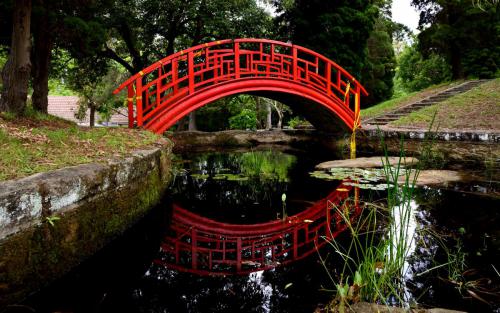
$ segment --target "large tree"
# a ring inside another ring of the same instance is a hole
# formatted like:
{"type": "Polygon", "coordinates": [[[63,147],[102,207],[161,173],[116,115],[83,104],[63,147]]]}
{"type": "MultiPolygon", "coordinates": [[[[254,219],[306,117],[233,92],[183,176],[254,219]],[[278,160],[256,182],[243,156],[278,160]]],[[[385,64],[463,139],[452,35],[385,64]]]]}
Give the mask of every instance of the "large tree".
{"type": "Polygon", "coordinates": [[[338,63],[356,77],[361,77],[361,72],[367,61],[367,41],[373,28],[378,12],[377,7],[373,5],[372,1],[366,0],[349,1],[345,0],[334,1],[316,0],[295,0],[294,4],[281,0],[281,10],[285,11],[279,20],[284,29],[283,33],[291,39],[293,43],[305,46],[321,53],[338,63]]]}
{"type": "Polygon", "coordinates": [[[390,98],[393,93],[393,81],[395,73],[396,61],[393,44],[393,39],[403,37],[406,31],[409,31],[405,26],[392,21],[391,7],[392,1],[386,0],[373,1],[378,9],[378,15],[373,28],[367,41],[367,46],[368,50],[367,59],[360,79],[364,86],[369,91],[369,95],[363,102],[364,106],[370,106],[390,98]]]}
{"type": "Polygon", "coordinates": [[[51,10],[51,4],[56,1],[42,0],[33,0],[33,23],[32,27],[33,39],[32,62],[32,83],[33,87],[32,104],[34,109],[47,114],[48,102],[48,84],[50,67],[51,51],[53,49],[54,39],[53,33],[55,29],[53,12],[51,10]]]}
{"type": "Polygon", "coordinates": [[[3,68],[2,73],[2,96],[0,100],[0,111],[9,111],[19,115],[23,115],[26,104],[28,87],[31,67],[30,56],[30,33],[31,13],[32,7],[31,0],[16,0],[12,10],[12,35],[9,56],[6,63],[3,68]]]}
{"type": "Polygon", "coordinates": [[[56,49],[65,49],[79,63],[93,58],[100,54],[107,39],[107,35],[104,29],[100,13],[111,4],[106,1],[78,0],[33,0],[33,19],[32,32],[33,36],[32,63],[32,83],[33,87],[32,102],[34,109],[47,113],[48,99],[48,83],[53,63],[58,63],[58,54],[54,53],[56,49]]]}
{"type": "Polygon", "coordinates": [[[154,61],[174,53],[177,49],[183,49],[204,42],[220,39],[260,36],[265,33],[272,20],[259,5],[253,0],[145,0],[139,1],[119,0],[103,14],[103,23],[109,31],[110,37],[104,50],[103,55],[119,63],[133,75],[154,61]]]}
{"type": "Polygon", "coordinates": [[[437,53],[445,57],[452,69],[452,75],[455,80],[466,76],[491,77],[500,69],[500,15],[500,1],[483,1],[480,6],[475,1],[467,0],[412,0],[412,4],[421,11],[419,25],[421,32],[419,36],[419,50],[426,57],[433,53],[437,53]]]}

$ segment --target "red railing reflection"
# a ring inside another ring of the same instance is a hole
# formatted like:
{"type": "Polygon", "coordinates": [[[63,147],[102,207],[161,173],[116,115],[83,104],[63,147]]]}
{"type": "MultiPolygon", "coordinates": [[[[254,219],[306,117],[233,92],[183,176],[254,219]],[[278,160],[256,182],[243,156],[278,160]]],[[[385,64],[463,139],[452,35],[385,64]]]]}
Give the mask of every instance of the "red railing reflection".
{"type": "Polygon", "coordinates": [[[250,225],[242,225],[222,223],[200,216],[174,205],[171,227],[172,235],[167,236],[163,242],[161,258],[157,258],[154,262],[175,270],[208,275],[243,274],[268,269],[284,264],[301,259],[313,253],[346,228],[344,221],[339,212],[343,212],[352,219],[359,215],[360,210],[356,199],[350,199],[349,194],[353,187],[343,183],[326,197],[300,213],[282,220],[277,220],[265,223],[250,225]]]}

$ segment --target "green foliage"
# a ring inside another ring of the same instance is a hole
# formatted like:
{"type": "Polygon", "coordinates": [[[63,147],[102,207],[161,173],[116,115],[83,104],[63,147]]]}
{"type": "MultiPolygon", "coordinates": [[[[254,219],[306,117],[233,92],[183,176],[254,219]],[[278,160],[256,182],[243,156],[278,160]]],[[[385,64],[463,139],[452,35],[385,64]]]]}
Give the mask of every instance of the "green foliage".
{"type": "Polygon", "coordinates": [[[298,116],[293,116],[288,122],[288,126],[293,129],[300,125],[307,124],[307,121],[298,116]]]}
{"type": "Polygon", "coordinates": [[[422,32],[418,35],[419,41],[419,51],[426,57],[434,53],[438,54],[446,59],[447,63],[451,66],[453,79],[462,78],[466,76],[490,78],[496,75],[500,68],[500,2],[493,2],[485,1],[479,6],[473,1],[441,0],[412,0],[412,4],[422,11],[419,23],[422,32]]]}
{"type": "Polygon", "coordinates": [[[401,54],[398,61],[398,69],[396,79],[400,81],[402,87],[409,92],[413,91],[417,91],[435,84],[438,84],[451,79],[451,69],[442,56],[435,54],[430,54],[426,59],[420,54],[415,45],[405,48],[401,54]]]}
{"type": "Polygon", "coordinates": [[[116,67],[110,67],[106,75],[101,77],[97,76],[85,76],[87,71],[85,67],[81,66],[73,69],[68,76],[68,82],[72,89],[80,95],[80,108],[77,114],[77,118],[84,119],[87,107],[92,108],[97,110],[105,120],[109,120],[114,108],[118,108],[124,104],[125,96],[124,92],[121,93],[121,97],[113,95],[112,91],[125,79],[126,75],[118,70],[116,67]]]}
{"type": "Polygon", "coordinates": [[[386,21],[385,17],[381,17],[376,21],[375,26],[368,39],[368,54],[366,66],[363,71],[362,81],[366,89],[369,90],[369,96],[363,100],[364,107],[370,106],[390,98],[393,93],[393,81],[395,72],[396,62],[392,40],[389,31],[389,27],[390,23],[386,21]]]}
{"type": "Polygon", "coordinates": [[[271,17],[253,0],[195,0],[191,1],[175,0],[162,1],[158,0],[131,1],[126,0],[118,0],[108,7],[103,14],[102,21],[110,31],[110,37],[104,53],[107,57],[118,62],[133,74],[149,64],[174,52],[194,45],[219,39],[246,37],[260,37],[266,33],[271,23],[271,17]]]}
{"type": "Polygon", "coordinates": [[[49,79],[48,84],[49,91],[49,95],[58,96],[70,96],[75,94],[75,92],[68,88],[69,87],[60,80],[55,78],[53,79],[49,79]]]}
{"type": "Polygon", "coordinates": [[[257,125],[257,118],[255,110],[245,108],[241,110],[241,112],[236,115],[229,118],[229,124],[231,129],[249,129],[253,130],[256,129],[257,125]]]}
{"type": "Polygon", "coordinates": [[[339,64],[356,77],[360,77],[362,68],[367,65],[367,42],[379,10],[367,0],[353,1],[344,0],[338,1],[310,0],[296,0],[292,8],[285,10],[279,21],[285,28],[281,30],[285,37],[290,37],[293,43],[301,45],[323,54],[339,64]]]}
{"type": "Polygon", "coordinates": [[[196,112],[197,128],[203,131],[218,131],[230,129],[256,129],[258,117],[257,114],[255,97],[247,95],[237,95],[224,98],[200,108],[196,112]]]}

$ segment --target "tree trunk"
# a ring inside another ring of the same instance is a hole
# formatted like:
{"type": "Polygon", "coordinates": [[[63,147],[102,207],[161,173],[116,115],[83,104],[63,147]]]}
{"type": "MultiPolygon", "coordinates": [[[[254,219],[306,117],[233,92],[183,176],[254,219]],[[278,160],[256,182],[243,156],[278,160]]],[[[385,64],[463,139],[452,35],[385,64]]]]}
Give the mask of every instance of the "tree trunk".
{"type": "Polygon", "coordinates": [[[271,128],[272,130],[272,110],[271,105],[268,100],[267,102],[266,100],[266,129],[270,130],[271,128]]]}
{"type": "Polygon", "coordinates": [[[273,105],[278,115],[278,121],[277,128],[280,129],[282,128],[283,112],[283,111],[282,107],[279,107],[277,101],[273,101],[273,105]]]}
{"type": "Polygon", "coordinates": [[[452,78],[454,80],[464,78],[464,74],[462,64],[460,48],[458,48],[456,44],[452,42],[450,51],[451,57],[452,78]]]}
{"type": "Polygon", "coordinates": [[[189,117],[184,117],[178,121],[176,131],[184,131],[186,129],[186,125],[188,118],[189,117]]]}
{"type": "Polygon", "coordinates": [[[90,127],[94,127],[95,125],[95,114],[96,110],[94,105],[90,105],[89,110],[90,108],[89,119],[89,125],[90,127]]]}
{"type": "Polygon", "coordinates": [[[189,119],[188,130],[191,131],[196,131],[197,129],[196,120],[196,116],[194,111],[189,113],[189,119]]]}
{"type": "Polygon", "coordinates": [[[50,60],[51,56],[51,51],[53,44],[53,39],[50,32],[48,11],[49,13],[48,3],[45,1],[39,0],[38,4],[45,9],[36,21],[37,23],[33,30],[34,44],[32,59],[33,65],[32,71],[33,85],[32,104],[34,109],[43,113],[47,113],[48,103],[48,84],[50,60]]]}
{"type": "Polygon", "coordinates": [[[14,2],[12,38],[9,57],[2,71],[2,77],[3,85],[2,96],[0,100],[0,111],[9,111],[19,115],[22,115],[26,106],[27,94],[31,69],[30,54],[30,33],[31,11],[31,0],[19,0],[14,2]]]}

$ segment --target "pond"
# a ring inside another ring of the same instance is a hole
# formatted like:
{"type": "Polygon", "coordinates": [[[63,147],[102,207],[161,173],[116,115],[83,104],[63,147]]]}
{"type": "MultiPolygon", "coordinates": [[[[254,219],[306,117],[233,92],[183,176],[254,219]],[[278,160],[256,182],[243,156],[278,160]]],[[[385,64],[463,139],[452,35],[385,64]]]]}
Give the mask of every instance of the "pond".
{"type": "MultiPolygon", "coordinates": [[[[361,220],[366,203],[375,204],[382,209],[387,195],[385,188],[365,188],[348,179],[322,179],[312,173],[316,164],[327,159],[325,154],[282,147],[268,147],[254,150],[189,153],[178,153],[175,158],[175,179],[163,201],[133,228],[72,272],[28,299],[24,304],[40,312],[312,312],[327,305],[334,298],[335,282],[344,264],[327,240],[333,240],[340,245],[348,246],[351,239],[346,225],[361,220]]],[[[412,196],[408,233],[413,235],[409,248],[409,261],[405,263],[404,280],[405,302],[478,312],[498,311],[499,303],[500,237],[497,183],[493,181],[478,181],[438,187],[419,187],[412,196]]],[[[382,221],[379,226],[382,234],[387,222],[382,221]]],[[[370,181],[368,187],[377,185],[370,181]]]]}

